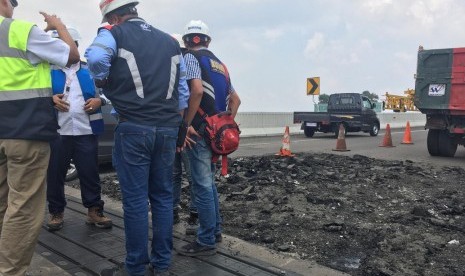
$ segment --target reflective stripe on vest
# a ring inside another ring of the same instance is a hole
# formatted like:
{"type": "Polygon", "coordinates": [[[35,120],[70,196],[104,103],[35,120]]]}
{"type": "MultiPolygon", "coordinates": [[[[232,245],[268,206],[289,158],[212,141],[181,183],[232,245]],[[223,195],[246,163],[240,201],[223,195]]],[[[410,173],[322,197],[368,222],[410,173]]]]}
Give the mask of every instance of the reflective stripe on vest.
{"type": "Polygon", "coordinates": [[[30,32],[34,25],[31,23],[0,17],[0,128],[0,139],[19,139],[43,141],[50,141],[56,138],[58,126],[53,106],[50,71],[48,63],[44,62],[33,66],[27,58],[27,45],[30,32]]]}
{"type": "Polygon", "coordinates": [[[26,50],[29,33],[34,25],[24,21],[8,19],[9,18],[0,18],[0,68],[8,68],[8,70],[0,70],[0,102],[5,101],[21,100],[28,99],[46,97],[51,97],[51,86],[50,67],[48,63],[41,63],[37,65],[31,65],[27,57],[26,50]]]}

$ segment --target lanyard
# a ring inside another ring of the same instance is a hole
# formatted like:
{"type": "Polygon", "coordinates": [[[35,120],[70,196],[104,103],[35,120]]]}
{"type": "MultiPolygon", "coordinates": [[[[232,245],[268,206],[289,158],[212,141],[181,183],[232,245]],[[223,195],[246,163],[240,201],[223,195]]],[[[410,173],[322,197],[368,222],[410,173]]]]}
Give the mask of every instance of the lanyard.
{"type": "Polygon", "coordinates": [[[73,65],[65,72],[66,78],[65,85],[63,93],[63,100],[69,103],[69,102],[67,99],[69,95],[71,83],[73,82],[77,75],[77,73],[76,73],[79,69],[80,68],[79,63],[73,65]]]}

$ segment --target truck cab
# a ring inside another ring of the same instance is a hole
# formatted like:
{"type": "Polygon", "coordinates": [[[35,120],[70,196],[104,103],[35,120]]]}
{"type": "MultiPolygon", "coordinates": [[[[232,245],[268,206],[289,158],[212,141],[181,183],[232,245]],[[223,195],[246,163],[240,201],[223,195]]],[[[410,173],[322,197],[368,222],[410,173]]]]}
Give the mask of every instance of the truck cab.
{"type": "Polygon", "coordinates": [[[327,133],[332,132],[336,138],[339,133],[339,127],[342,123],[346,132],[357,132],[362,131],[368,133],[372,136],[377,136],[380,128],[380,123],[375,111],[374,112],[375,105],[366,97],[357,93],[341,93],[337,94],[330,94],[327,112],[294,112],[294,123],[301,123],[301,127],[307,137],[312,137],[316,131],[327,133]]]}

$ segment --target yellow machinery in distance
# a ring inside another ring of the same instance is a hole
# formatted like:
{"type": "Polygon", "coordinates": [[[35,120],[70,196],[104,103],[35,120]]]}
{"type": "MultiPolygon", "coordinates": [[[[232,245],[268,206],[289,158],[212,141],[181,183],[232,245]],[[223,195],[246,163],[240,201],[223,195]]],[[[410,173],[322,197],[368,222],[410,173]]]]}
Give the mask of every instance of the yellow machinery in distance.
{"type": "Polygon", "coordinates": [[[412,89],[408,89],[403,93],[407,96],[394,95],[390,95],[387,91],[385,95],[386,99],[383,103],[383,110],[387,109],[392,110],[395,112],[418,111],[418,110],[415,106],[413,100],[415,92],[416,91],[412,89]]]}

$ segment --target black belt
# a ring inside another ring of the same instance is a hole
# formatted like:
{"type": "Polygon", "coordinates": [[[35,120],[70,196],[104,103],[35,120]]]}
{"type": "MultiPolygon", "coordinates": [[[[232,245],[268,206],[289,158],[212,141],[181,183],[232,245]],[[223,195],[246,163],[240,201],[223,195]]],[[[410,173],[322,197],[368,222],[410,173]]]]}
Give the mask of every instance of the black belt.
{"type": "Polygon", "coordinates": [[[118,117],[118,122],[120,123],[124,122],[128,122],[128,119],[120,115],[118,117]]]}

